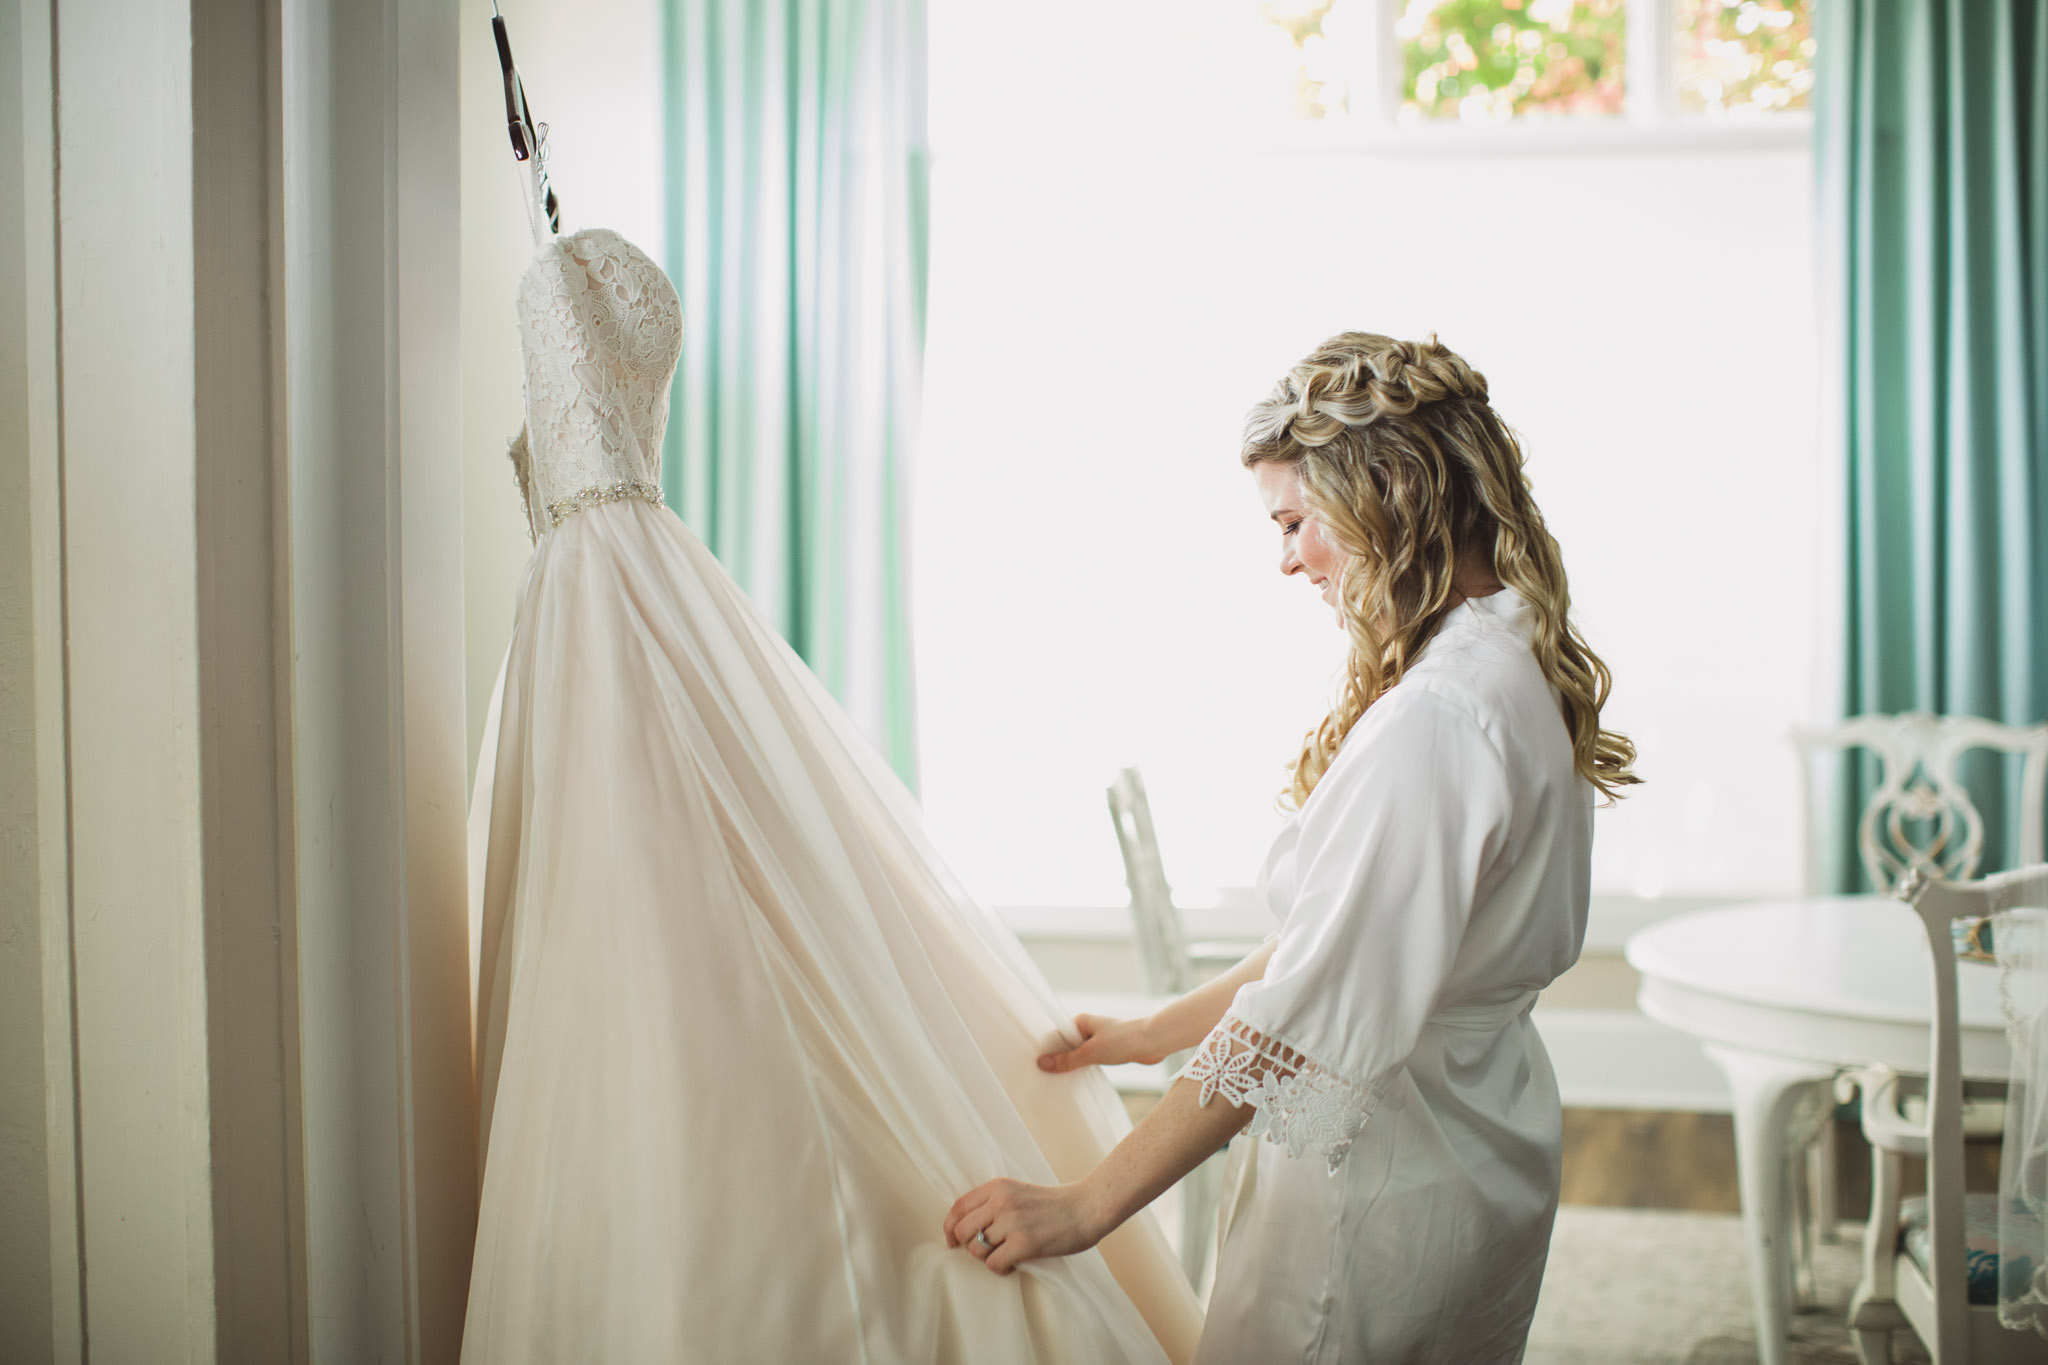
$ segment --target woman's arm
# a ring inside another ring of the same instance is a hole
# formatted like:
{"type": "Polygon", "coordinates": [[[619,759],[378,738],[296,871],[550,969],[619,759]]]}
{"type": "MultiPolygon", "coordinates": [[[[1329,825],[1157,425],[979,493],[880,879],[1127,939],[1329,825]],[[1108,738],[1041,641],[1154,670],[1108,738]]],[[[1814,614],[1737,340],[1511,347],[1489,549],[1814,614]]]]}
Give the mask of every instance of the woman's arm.
{"type": "Polygon", "coordinates": [[[1262,977],[1278,941],[1272,938],[1226,972],[1179,997],[1149,1017],[1135,1020],[1118,1020],[1092,1015],[1078,1016],[1076,1022],[1084,1040],[1069,1050],[1040,1056],[1040,1069],[1063,1073],[1092,1065],[1110,1065],[1133,1061],[1156,1064],[1173,1053],[1196,1045],[1218,1024],[1241,986],[1262,977]]]}
{"type": "Polygon", "coordinates": [[[944,1224],[949,1248],[964,1245],[996,1273],[1007,1274],[1023,1261],[1086,1251],[1202,1162],[1250,1122],[1254,1109],[1218,1100],[1202,1106],[1198,1082],[1177,1080],[1155,1108],[1089,1175],[1076,1183],[1043,1187],[1005,1178],[989,1182],[962,1196],[950,1209],[944,1224]]]}

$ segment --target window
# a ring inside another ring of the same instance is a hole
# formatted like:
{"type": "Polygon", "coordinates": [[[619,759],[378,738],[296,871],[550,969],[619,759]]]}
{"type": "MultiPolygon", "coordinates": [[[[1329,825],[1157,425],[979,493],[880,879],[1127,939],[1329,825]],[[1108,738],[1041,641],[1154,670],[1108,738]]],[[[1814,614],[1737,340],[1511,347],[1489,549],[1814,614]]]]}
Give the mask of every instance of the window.
{"type": "Polygon", "coordinates": [[[1589,121],[1653,128],[1701,124],[1712,117],[1773,117],[1805,110],[1812,83],[1812,0],[1245,0],[1287,45],[1271,94],[1299,120],[1400,126],[1589,121]]]}
{"type": "Polygon", "coordinates": [[[1622,0],[1525,0],[1407,0],[1394,30],[1403,63],[1399,112],[1401,120],[1454,118],[1467,123],[1502,122],[1509,119],[1582,115],[1609,116],[1624,112],[1628,13],[1622,0]]]}
{"type": "Polygon", "coordinates": [[[1812,63],[1816,48],[1809,0],[1678,0],[1676,84],[1679,108],[1685,113],[1719,115],[1763,114],[1807,108],[1813,81],[1812,63]]]}

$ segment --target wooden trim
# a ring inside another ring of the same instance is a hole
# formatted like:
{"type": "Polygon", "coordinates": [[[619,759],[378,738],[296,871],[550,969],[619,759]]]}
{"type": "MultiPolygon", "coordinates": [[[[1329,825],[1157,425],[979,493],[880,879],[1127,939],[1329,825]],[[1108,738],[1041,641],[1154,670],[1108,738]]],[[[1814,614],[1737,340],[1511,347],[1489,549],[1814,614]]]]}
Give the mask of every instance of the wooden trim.
{"type": "Polygon", "coordinates": [[[0,11],[0,105],[20,113],[0,143],[0,197],[9,207],[0,218],[0,447],[19,456],[0,462],[0,831],[0,1080],[0,1108],[16,1116],[0,1143],[0,1358],[29,1365],[81,1362],[84,1350],[73,984],[61,476],[54,32],[52,0],[28,0],[0,11]]]}
{"type": "Polygon", "coordinates": [[[431,0],[283,0],[284,278],[291,687],[308,1316],[314,1360],[453,1361],[459,1348],[477,1193],[468,1010],[460,477],[458,75],[455,10],[431,0]]]}
{"type": "Polygon", "coordinates": [[[293,872],[286,557],[278,515],[284,464],[277,383],[283,337],[282,296],[271,287],[281,246],[277,208],[280,145],[275,97],[276,0],[197,0],[192,11],[194,390],[202,843],[217,1359],[282,1364],[307,1360],[302,1168],[299,1158],[296,903],[293,872]]]}

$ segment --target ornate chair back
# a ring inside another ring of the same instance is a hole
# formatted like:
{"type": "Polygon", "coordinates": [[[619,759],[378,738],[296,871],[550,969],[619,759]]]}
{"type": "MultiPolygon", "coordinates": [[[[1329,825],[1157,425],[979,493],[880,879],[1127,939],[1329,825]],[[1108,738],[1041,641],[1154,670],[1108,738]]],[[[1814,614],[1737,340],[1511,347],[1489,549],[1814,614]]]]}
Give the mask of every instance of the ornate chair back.
{"type": "Polygon", "coordinates": [[[1138,768],[1121,769],[1107,791],[1109,808],[1120,845],[1130,894],[1133,935],[1147,992],[1157,996],[1177,996],[1196,985],[1182,922],[1165,876],[1144,782],[1138,768]]]}
{"type": "Polygon", "coordinates": [[[1801,727],[1792,736],[1800,757],[1801,803],[1805,822],[1804,875],[1807,895],[1821,894],[1823,824],[1813,813],[1812,760],[1817,751],[1863,748],[1879,756],[1879,781],[1858,821],[1858,853],[1874,890],[1890,893],[1910,871],[1950,880],[1966,880],[1978,874],[1983,845],[1983,820],[1957,775],[1958,760],[1969,749],[1990,749],[2020,755],[2020,834],[2015,861],[2024,866],[2043,861],[2044,784],[2048,784],[2048,723],[2019,727],[1973,717],[1908,714],[1859,716],[1830,727],[1801,727]],[[1917,839],[1912,826],[1925,831],[1917,839]]]}
{"type": "MultiPolygon", "coordinates": [[[[1974,1315],[1968,1294],[1964,1176],[1964,1090],[1958,986],[1958,944],[1978,942],[1982,923],[2000,912],[2023,907],[2048,908],[2048,866],[2032,865],[1977,881],[1957,884],[1914,871],[1907,874],[1896,892],[1922,919],[1927,942],[1933,992],[1925,1123],[1918,1135],[1927,1159],[1927,1263],[1921,1270],[1904,1250],[1897,1254],[1896,1302],[1937,1361],[1947,1365],[2019,1352],[2018,1359],[2038,1360],[2042,1344],[2035,1336],[1996,1332],[1997,1310],[1980,1308],[1974,1315]]],[[[1873,1207],[1873,1224],[1883,1223],[1881,1234],[1896,1226],[1896,1204],[1889,1210],[1873,1207]]],[[[1873,1238],[1866,1254],[1887,1254],[1890,1248],[1873,1238]]],[[[1889,1117],[1866,1124],[1881,1127],[1897,1122],[1889,1117]]],[[[1880,1083],[1883,1110],[1892,1109],[1880,1083]]]]}

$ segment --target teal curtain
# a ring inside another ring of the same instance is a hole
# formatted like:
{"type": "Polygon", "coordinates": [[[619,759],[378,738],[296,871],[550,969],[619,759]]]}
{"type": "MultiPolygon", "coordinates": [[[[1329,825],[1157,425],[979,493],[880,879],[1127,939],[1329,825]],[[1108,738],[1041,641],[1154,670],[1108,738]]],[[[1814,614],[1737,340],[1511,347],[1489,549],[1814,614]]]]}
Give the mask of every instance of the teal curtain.
{"type": "MultiPolygon", "coordinates": [[[[1823,0],[1817,7],[1817,152],[1832,278],[1847,500],[1845,714],[1925,710],[2029,724],[2048,718],[2048,23],[2039,0],[1823,0]]],[[[1964,775],[1986,818],[1985,870],[2011,865],[2017,837],[2016,772],[1988,755],[1964,775]]],[[[1837,886],[1860,884],[1850,827],[1838,848],[1837,886]]],[[[1843,824],[1852,827],[1872,775],[1856,770],[1843,824]]]]}
{"type": "Polygon", "coordinates": [[[913,787],[916,762],[908,602],[907,483],[922,368],[928,229],[923,0],[665,0],[666,265],[682,296],[686,326],[664,457],[664,493],[913,787]]]}

